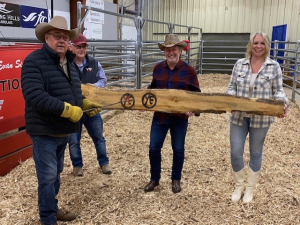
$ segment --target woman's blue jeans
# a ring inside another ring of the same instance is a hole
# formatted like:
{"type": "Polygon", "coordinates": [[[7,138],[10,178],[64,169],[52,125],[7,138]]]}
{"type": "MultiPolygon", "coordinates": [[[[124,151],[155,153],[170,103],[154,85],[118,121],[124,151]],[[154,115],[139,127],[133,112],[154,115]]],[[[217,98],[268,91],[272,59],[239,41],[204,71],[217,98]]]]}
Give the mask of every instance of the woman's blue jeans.
{"type": "Polygon", "coordinates": [[[183,119],[179,117],[173,117],[169,118],[169,124],[159,124],[157,120],[153,118],[150,135],[150,139],[149,154],[150,164],[151,180],[158,182],[161,177],[161,149],[163,146],[164,141],[167,134],[168,130],[170,130],[171,139],[171,143],[173,151],[173,161],[171,179],[174,180],[181,180],[181,174],[184,162],[185,140],[188,124],[188,120],[183,119]]]}
{"type": "Polygon", "coordinates": [[[244,168],[244,162],[243,158],[245,141],[249,132],[249,139],[250,157],[249,166],[255,173],[261,169],[263,147],[264,143],[269,127],[263,128],[254,128],[250,127],[250,118],[244,117],[242,126],[235,125],[230,122],[230,134],[231,156],[231,164],[234,172],[237,172],[244,168]]]}
{"type": "Polygon", "coordinates": [[[69,147],[69,151],[71,160],[74,167],[83,167],[83,163],[81,150],[80,143],[82,132],[82,126],[83,124],[86,128],[90,137],[91,137],[95,146],[98,161],[100,166],[102,166],[109,163],[109,160],[107,156],[106,147],[106,141],[103,135],[103,121],[100,115],[101,114],[98,114],[92,117],[87,116],[89,115],[84,114],[80,121],[80,131],[77,133],[72,133],[70,136],[69,147]]]}
{"type": "Polygon", "coordinates": [[[63,170],[64,159],[64,155],[65,149],[69,139],[69,137],[55,137],[49,136],[29,135],[33,143],[33,158],[35,163],[37,176],[38,180],[38,203],[40,218],[43,224],[54,224],[56,221],[56,213],[58,209],[57,201],[56,197],[59,191],[60,185],[60,175],[63,170]]]}

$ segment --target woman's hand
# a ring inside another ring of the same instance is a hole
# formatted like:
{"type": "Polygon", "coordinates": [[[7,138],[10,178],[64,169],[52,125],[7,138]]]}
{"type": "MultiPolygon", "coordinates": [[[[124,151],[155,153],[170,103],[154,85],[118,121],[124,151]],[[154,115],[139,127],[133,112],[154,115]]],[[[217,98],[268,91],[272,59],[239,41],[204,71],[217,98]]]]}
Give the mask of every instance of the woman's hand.
{"type": "Polygon", "coordinates": [[[192,112],[186,112],[185,115],[189,116],[189,117],[194,115],[194,113],[192,112]]]}
{"type": "Polygon", "coordinates": [[[288,105],[284,104],[284,114],[277,117],[279,118],[283,118],[287,116],[287,106],[288,105]]]}

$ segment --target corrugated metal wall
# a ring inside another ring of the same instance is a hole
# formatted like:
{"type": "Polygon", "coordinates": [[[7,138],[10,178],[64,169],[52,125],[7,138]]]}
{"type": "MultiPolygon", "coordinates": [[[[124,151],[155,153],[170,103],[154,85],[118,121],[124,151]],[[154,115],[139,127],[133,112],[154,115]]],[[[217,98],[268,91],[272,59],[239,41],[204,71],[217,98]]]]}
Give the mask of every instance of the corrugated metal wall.
{"type": "MultiPolygon", "coordinates": [[[[300,39],[300,0],[144,0],[144,13],[143,18],[147,19],[156,20],[178,24],[198,27],[202,28],[203,33],[253,33],[257,31],[262,31],[266,33],[271,37],[272,31],[272,27],[277,25],[288,24],[287,41],[295,41],[300,39]]],[[[149,23],[144,25],[144,39],[148,39],[161,40],[161,33],[168,33],[168,27],[164,25],[160,25],[149,23]]],[[[175,29],[173,33],[187,33],[187,29],[175,29]]]]}

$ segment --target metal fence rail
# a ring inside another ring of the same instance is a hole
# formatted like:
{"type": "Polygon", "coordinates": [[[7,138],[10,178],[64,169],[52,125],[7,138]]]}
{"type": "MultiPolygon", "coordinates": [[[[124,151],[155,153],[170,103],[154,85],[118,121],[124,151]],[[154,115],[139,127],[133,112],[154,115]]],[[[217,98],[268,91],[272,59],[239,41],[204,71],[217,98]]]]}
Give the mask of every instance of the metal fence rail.
{"type": "Polygon", "coordinates": [[[201,43],[201,73],[214,72],[218,72],[230,74],[235,63],[239,59],[244,57],[246,48],[247,42],[240,40],[202,40],[201,43]]]}
{"type": "Polygon", "coordinates": [[[292,90],[292,101],[295,101],[296,95],[300,95],[300,92],[296,89],[300,87],[300,39],[296,42],[274,41],[274,48],[271,48],[274,54],[272,57],[275,60],[282,60],[282,63],[280,63],[281,67],[283,71],[283,76],[284,86],[292,90]],[[286,49],[279,49],[278,46],[281,42],[288,46],[288,48],[286,49]],[[279,51],[280,52],[284,52],[284,56],[278,56],[279,51]]]}
{"type": "MultiPolygon", "coordinates": [[[[105,41],[107,40],[96,41],[88,40],[89,48],[88,53],[93,55],[103,66],[105,72],[109,79],[108,85],[117,85],[130,87],[129,81],[131,84],[131,88],[135,88],[139,89],[147,85],[147,82],[143,82],[143,78],[152,75],[152,70],[155,64],[165,59],[163,52],[158,49],[157,42],[159,41],[149,40],[143,40],[143,32],[144,26],[166,26],[168,30],[168,33],[174,33],[175,28],[187,29],[187,38],[190,42],[190,51],[182,54],[181,58],[194,67],[199,74],[200,70],[201,57],[200,49],[202,33],[202,29],[197,27],[187,26],[159,21],[145,19],[141,16],[131,16],[112,12],[84,5],[80,2],[77,2],[77,27],[80,29],[89,11],[92,11],[104,13],[115,16],[122,18],[132,19],[136,27],[137,35],[136,41],[105,41]],[[191,41],[191,31],[192,29],[200,31],[200,39],[197,41],[191,41]]],[[[143,1],[141,1],[141,12],[143,12],[143,1]]]]}

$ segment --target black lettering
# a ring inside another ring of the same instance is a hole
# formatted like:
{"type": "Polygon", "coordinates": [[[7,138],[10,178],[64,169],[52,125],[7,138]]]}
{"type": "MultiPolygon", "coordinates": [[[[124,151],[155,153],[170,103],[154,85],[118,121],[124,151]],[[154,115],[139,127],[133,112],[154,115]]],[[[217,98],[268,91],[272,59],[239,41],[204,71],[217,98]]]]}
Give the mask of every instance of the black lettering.
{"type": "Polygon", "coordinates": [[[7,80],[0,80],[0,84],[2,84],[2,92],[5,92],[5,82],[6,84],[7,80]]]}
{"type": "Polygon", "coordinates": [[[20,83],[19,79],[15,78],[11,80],[7,79],[8,80],[0,80],[0,90],[2,90],[2,92],[10,91],[20,89],[20,83]]]}
{"type": "Polygon", "coordinates": [[[7,80],[8,82],[8,91],[11,91],[11,80],[7,80]]]}
{"type": "Polygon", "coordinates": [[[18,89],[20,85],[19,84],[19,80],[17,79],[13,79],[12,82],[12,86],[13,90],[17,90],[18,89]]]}

